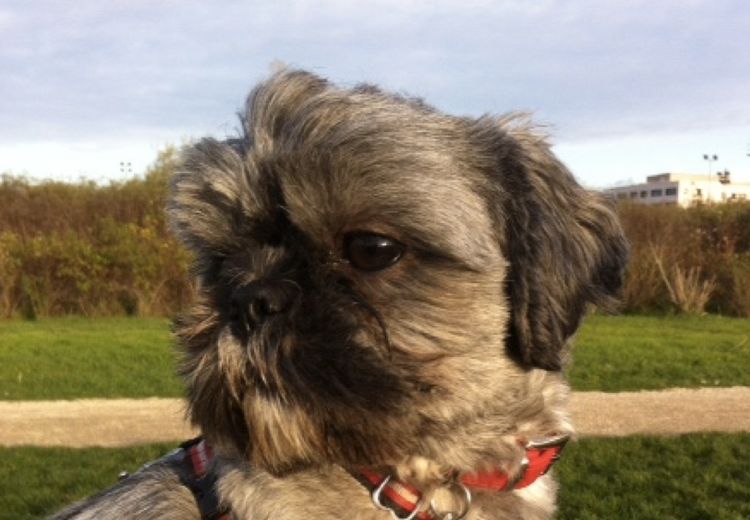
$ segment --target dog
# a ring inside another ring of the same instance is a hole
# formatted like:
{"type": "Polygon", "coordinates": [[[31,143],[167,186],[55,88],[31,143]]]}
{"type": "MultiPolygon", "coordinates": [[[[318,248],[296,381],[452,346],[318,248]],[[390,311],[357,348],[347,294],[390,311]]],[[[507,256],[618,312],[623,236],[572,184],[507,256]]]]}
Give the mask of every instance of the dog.
{"type": "Polygon", "coordinates": [[[569,390],[565,380],[573,336],[588,308],[615,305],[629,248],[609,202],[580,186],[525,115],[458,117],[444,114],[417,98],[386,92],[370,84],[345,89],[306,71],[283,69],[256,87],[248,99],[239,137],[225,140],[204,139],[187,147],[171,186],[167,209],[172,228],[195,258],[196,302],[175,324],[190,418],[203,437],[126,478],[115,487],[58,514],[53,518],[234,519],[547,519],[555,513],[557,484],[548,469],[574,430],[566,411],[569,390]]]}

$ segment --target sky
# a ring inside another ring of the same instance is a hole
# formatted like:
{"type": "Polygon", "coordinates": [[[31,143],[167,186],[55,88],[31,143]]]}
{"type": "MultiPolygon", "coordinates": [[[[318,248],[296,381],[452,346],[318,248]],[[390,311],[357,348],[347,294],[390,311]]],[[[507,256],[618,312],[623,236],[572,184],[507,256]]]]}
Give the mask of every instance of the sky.
{"type": "Polygon", "coordinates": [[[0,0],[0,172],[70,181],[82,179],[104,181],[142,175],[162,148],[208,135],[221,138],[238,133],[237,115],[251,86],[268,75],[274,62],[308,69],[347,87],[364,81],[420,97],[445,112],[466,116],[527,111],[549,132],[555,150],[582,183],[593,188],[644,181],[645,176],[668,171],[704,174],[728,168],[735,180],[750,181],[750,5],[744,0],[316,0],[221,1],[155,0],[0,0]],[[703,154],[719,155],[717,162],[704,161],[703,154]]]}

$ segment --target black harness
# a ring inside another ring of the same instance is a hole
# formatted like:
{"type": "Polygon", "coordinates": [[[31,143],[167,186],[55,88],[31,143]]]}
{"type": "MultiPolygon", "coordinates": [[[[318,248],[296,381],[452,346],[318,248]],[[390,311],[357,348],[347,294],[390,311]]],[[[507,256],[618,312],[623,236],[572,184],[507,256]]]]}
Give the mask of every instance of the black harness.
{"type": "Polygon", "coordinates": [[[180,482],[193,493],[203,520],[231,520],[230,508],[222,507],[216,488],[217,476],[213,468],[215,457],[212,449],[201,436],[184,443],[176,450],[161,460],[172,464],[180,468],[180,482]]]}

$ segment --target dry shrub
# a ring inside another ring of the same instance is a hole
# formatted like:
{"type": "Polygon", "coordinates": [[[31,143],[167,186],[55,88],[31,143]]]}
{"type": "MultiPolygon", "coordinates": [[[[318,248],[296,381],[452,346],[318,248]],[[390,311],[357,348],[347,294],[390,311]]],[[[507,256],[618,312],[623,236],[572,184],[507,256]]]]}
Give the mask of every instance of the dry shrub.
{"type": "Polygon", "coordinates": [[[32,183],[23,179],[4,176],[0,185],[0,316],[9,317],[18,316],[35,317],[71,314],[94,315],[128,314],[149,315],[172,315],[189,300],[190,290],[187,273],[189,259],[186,252],[168,232],[164,216],[164,203],[168,179],[175,166],[174,150],[163,153],[144,178],[102,187],[91,183],[67,184],[54,182],[32,183]]]}
{"type": "Polygon", "coordinates": [[[709,312],[750,317],[750,203],[699,206],[685,209],[673,206],[646,206],[631,204],[620,205],[618,209],[626,233],[631,243],[631,261],[628,269],[624,291],[625,308],[631,312],[665,312],[672,311],[696,313],[709,312]]]}
{"type": "Polygon", "coordinates": [[[750,316],[750,252],[734,263],[732,276],[733,284],[733,294],[734,298],[732,306],[736,311],[736,314],[742,316],[750,316]]]}
{"type": "MultiPolygon", "coordinates": [[[[108,314],[172,315],[188,301],[191,290],[187,274],[189,259],[185,250],[170,236],[165,222],[164,205],[168,180],[175,167],[175,151],[169,150],[161,155],[144,178],[103,186],[90,183],[67,184],[56,182],[34,183],[7,175],[0,178],[0,316],[47,316],[65,314],[103,315],[108,314]]],[[[621,205],[618,210],[632,248],[624,291],[625,309],[630,312],[711,312],[750,317],[750,203],[699,206],[687,209],[664,206],[621,205]]]]}
{"type": "Polygon", "coordinates": [[[683,269],[674,264],[669,274],[665,268],[661,253],[656,248],[652,248],[652,256],[666,288],[671,302],[680,312],[691,314],[704,314],[706,306],[716,286],[715,279],[706,279],[702,276],[700,268],[694,267],[683,269]]]}

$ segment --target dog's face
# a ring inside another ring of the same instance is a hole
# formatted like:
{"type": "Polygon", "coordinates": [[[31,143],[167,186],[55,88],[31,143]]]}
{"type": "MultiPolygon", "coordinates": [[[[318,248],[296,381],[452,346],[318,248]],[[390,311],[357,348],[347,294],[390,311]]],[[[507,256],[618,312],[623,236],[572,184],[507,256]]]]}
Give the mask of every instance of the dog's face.
{"type": "Polygon", "coordinates": [[[476,419],[497,410],[492,427],[512,428],[515,398],[523,391],[529,369],[561,370],[567,344],[588,303],[606,303],[619,287],[626,247],[613,214],[598,199],[581,189],[538,137],[520,123],[483,118],[477,120],[447,116],[415,100],[387,94],[368,86],[343,91],[304,72],[281,72],[257,88],[249,99],[242,138],[227,141],[203,140],[185,151],[182,170],[173,181],[169,210],[174,228],[195,256],[199,301],[176,326],[185,354],[184,368],[192,419],[222,451],[238,453],[275,474],[316,463],[387,465],[415,453],[424,455],[476,419]]]}

